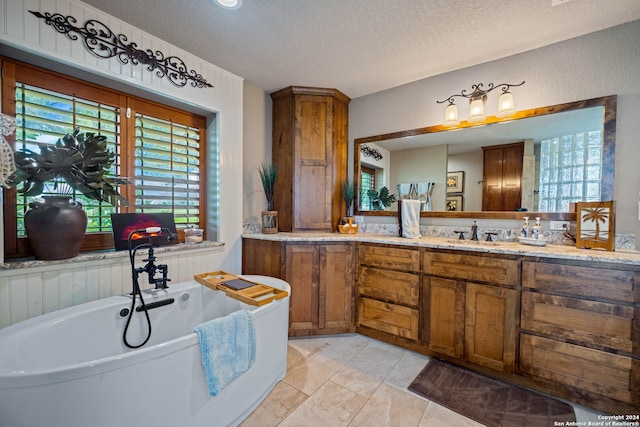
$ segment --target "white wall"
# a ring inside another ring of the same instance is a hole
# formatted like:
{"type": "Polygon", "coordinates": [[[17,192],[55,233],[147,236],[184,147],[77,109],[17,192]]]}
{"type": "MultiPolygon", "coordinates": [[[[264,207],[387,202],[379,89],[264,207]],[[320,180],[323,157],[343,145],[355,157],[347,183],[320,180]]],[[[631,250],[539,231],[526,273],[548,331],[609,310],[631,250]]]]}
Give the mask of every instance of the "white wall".
{"type": "MultiPolygon", "coordinates": [[[[69,0],[0,0],[0,43],[6,47],[45,60],[50,67],[62,66],[76,70],[92,78],[101,79],[100,83],[110,82],[119,89],[123,87],[190,109],[196,109],[209,117],[207,135],[210,141],[218,140],[217,150],[211,145],[210,156],[213,162],[207,177],[210,207],[207,228],[208,233],[224,243],[223,248],[204,252],[206,261],[187,261],[179,274],[182,279],[205,271],[223,270],[233,273],[241,273],[241,244],[243,195],[239,185],[243,180],[243,79],[232,74],[110,16],[79,1],[69,0]],[[157,76],[141,65],[121,64],[117,58],[105,59],[98,58],[87,51],[82,41],[71,40],[28,12],[30,10],[71,15],[82,25],[87,19],[95,19],[107,25],[114,33],[126,35],[130,41],[135,41],[140,49],[160,50],[167,56],[174,55],[183,59],[189,70],[195,70],[215,87],[211,88],[176,87],[166,79],[157,76]]],[[[44,273],[37,269],[4,270],[0,276],[0,313],[22,313],[29,317],[39,314],[47,307],[60,308],[113,294],[129,288],[130,279],[127,275],[107,273],[112,262],[101,260],[92,263],[91,269],[87,270],[87,266],[69,264],[66,269],[53,268],[53,273],[44,273]],[[107,283],[97,292],[87,294],[82,283],[75,279],[72,291],[74,296],[57,305],[50,302],[61,297],[48,284],[57,281],[63,282],[71,277],[93,278],[94,269],[99,269],[99,277],[108,277],[107,283]]],[[[25,316],[20,315],[0,320],[0,327],[19,320],[25,316]]],[[[185,255],[166,255],[174,262],[185,255]]]]}
{"type": "MultiPolygon", "coordinates": [[[[418,81],[385,91],[354,99],[350,102],[349,138],[351,142],[349,157],[353,163],[353,139],[440,124],[444,115],[444,107],[435,102],[463,89],[470,90],[473,83],[518,83],[525,80],[526,84],[513,90],[517,109],[526,109],[616,94],[618,94],[615,168],[616,232],[637,234],[639,230],[638,207],[640,184],[640,171],[638,167],[640,124],[638,113],[640,109],[640,50],[637,45],[640,40],[640,20],[488,63],[418,81]]],[[[494,115],[498,105],[491,94],[485,110],[488,115],[494,115]]]]}
{"type": "Polygon", "coordinates": [[[447,159],[447,170],[450,172],[461,171],[465,171],[463,194],[463,210],[468,211],[482,211],[482,194],[483,164],[484,160],[483,155],[483,151],[480,149],[472,152],[468,152],[454,155],[449,155],[447,159]]]}
{"type": "MultiPolygon", "coordinates": [[[[447,145],[439,145],[428,147],[403,150],[390,152],[391,161],[390,168],[390,191],[397,195],[397,185],[403,183],[408,183],[431,182],[435,183],[432,192],[432,206],[434,211],[445,211],[446,185],[445,178],[447,170],[447,145]]],[[[397,210],[397,205],[390,207],[397,210]]]]}
{"type": "Polygon", "coordinates": [[[244,135],[243,144],[243,175],[244,179],[242,189],[244,198],[242,219],[244,223],[261,223],[261,211],[268,207],[259,174],[260,163],[271,162],[272,154],[272,140],[271,97],[255,85],[245,82],[244,89],[243,131],[244,135]]]}

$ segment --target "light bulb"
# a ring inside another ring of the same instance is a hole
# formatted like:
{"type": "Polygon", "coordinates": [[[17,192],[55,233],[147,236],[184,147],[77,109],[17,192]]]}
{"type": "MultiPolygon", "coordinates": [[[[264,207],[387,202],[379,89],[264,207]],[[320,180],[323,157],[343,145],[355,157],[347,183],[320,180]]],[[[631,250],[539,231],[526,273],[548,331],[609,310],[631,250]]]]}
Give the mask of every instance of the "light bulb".
{"type": "Polygon", "coordinates": [[[215,0],[216,3],[222,7],[228,9],[238,9],[241,5],[242,1],[240,0],[215,0]]]}
{"type": "Polygon", "coordinates": [[[510,92],[505,92],[500,95],[498,102],[499,106],[497,115],[495,116],[499,118],[504,118],[513,115],[516,111],[514,107],[514,103],[513,96],[510,92]]]}
{"type": "Polygon", "coordinates": [[[476,123],[484,121],[486,117],[484,114],[484,103],[482,98],[476,98],[471,101],[470,108],[470,115],[467,121],[471,123],[476,123]]]}
{"type": "Polygon", "coordinates": [[[458,118],[458,111],[457,106],[453,103],[448,105],[445,111],[445,120],[443,124],[445,126],[449,127],[456,126],[460,124],[460,122],[458,118]]]}

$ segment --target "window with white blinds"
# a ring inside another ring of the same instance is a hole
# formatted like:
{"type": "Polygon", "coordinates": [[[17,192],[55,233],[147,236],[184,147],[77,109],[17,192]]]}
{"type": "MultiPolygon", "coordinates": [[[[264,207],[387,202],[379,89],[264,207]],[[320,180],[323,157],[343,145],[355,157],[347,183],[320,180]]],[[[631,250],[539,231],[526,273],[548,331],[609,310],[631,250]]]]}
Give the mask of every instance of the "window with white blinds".
{"type": "Polygon", "coordinates": [[[136,211],[147,213],[173,213],[177,227],[198,226],[200,218],[200,138],[199,129],[136,113],[135,132],[136,137],[135,148],[136,211]]]}
{"type": "MultiPolygon", "coordinates": [[[[22,83],[16,81],[16,149],[24,148],[40,153],[40,146],[47,144],[55,144],[58,139],[78,128],[83,132],[90,132],[107,136],[108,148],[116,154],[116,159],[110,173],[114,175],[120,175],[119,107],[106,105],[22,83]]],[[[111,231],[110,214],[116,212],[116,208],[106,203],[87,198],[75,192],[62,181],[46,185],[43,196],[54,195],[67,195],[81,203],[88,217],[87,232],[100,232],[111,231]]],[[[16,206],[18,236],[25,236],[24,221],[24,214],[36,197],[18,194],[16,206]]]]}

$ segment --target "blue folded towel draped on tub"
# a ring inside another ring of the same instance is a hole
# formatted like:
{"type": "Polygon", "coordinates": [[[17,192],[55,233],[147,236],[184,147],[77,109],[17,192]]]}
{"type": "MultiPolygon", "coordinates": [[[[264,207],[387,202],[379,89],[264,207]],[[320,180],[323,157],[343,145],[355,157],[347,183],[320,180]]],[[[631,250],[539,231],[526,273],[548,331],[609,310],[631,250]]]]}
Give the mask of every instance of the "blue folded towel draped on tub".
{"type": "Polygon", "coordinates": [[[196,326],[194,330],[199,338],[203,365],[208,382],[210,394],[215,396],[228,384],[251,368],[255,360],[255,335],[251,312],[246,310],[239,310],[227,316],[209,321],[196,326]]]}

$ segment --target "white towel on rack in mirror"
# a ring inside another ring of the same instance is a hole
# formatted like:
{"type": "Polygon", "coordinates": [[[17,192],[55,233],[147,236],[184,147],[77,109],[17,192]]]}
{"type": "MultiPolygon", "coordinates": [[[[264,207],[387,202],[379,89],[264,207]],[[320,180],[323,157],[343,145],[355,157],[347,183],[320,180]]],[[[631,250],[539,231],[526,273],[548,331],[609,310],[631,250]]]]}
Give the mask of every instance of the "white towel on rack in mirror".
{"type": "Polygon", "coordinates": [[[398,191],[398,199],[409,199],[410,197],[411,188],[412,184],[408,183],[402,183],[397,185],[398,191]]]}
{"type": "Polygon", "coordinates": [[[419,225],[421,201],[419,200],[402,200],[402,210],[401,214],[402,228],[402,237],[409,238],[420,238],[419,225]]]}

